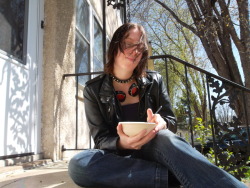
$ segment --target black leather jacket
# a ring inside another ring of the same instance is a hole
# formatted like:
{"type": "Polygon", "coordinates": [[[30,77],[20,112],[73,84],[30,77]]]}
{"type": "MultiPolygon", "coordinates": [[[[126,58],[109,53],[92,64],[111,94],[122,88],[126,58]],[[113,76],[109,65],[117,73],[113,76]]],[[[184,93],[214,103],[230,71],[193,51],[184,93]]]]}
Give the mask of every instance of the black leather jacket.
{"type": "MultiPolygon", "coordinates": [[[[106,74],[103,74],[87,82],[84,91],[84,100],[86,116],[92,137],[93,137],[95,144],[95,148],[113,150],[117,150],[116,145],[117,139],[119,138],[117,132],[116,127],[119,121],[123,121],[120,102],[116,98],[115,91],[112,84],[112,80],[110,76],[106,74]]],[[[168,129],[175,133],[177,129],[175,117],[172,111],[171,106],[167,92],[167,90],[162,80],[162,76],[153,71],[148,71],[146,77],[143,77],[137,80],[139,88],[139,107],[138,112],[139,116],[139,120],[145,122],[147,118],[147,114],[146,110],[150,107],[154,113],[161,104],[163,107],[159,113],[164,119],[167,123],[168,129]]]]}

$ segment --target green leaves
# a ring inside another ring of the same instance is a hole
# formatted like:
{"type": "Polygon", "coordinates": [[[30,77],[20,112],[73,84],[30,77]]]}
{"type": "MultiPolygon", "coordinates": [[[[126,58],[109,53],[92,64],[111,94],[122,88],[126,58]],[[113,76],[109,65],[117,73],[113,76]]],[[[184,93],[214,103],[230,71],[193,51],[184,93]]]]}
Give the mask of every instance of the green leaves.
{"type": "Polygon", "coordinates": [[[204,145],[206,144],[207,140],[207,138],[212,137],[212,130],[211,125],[205,126],[204,121],[203,123],[202,118],[196,118],[196,125],[194,127],[194,132],[196,137],[195,140],[199,142],[201,146],[201,153],[203,153],[204,145]]]}

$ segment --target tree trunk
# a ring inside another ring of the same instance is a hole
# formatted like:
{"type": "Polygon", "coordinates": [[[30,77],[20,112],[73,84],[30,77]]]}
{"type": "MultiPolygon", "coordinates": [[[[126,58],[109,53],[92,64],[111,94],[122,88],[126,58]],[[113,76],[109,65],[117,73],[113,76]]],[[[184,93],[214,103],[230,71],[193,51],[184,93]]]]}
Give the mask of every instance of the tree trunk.
{"type": "MultiPolygon", "coordinates": [[[[240,35],[238,35],[229,11],[229,5],[227,5],[225,0],[215,1],[185,0],[188,6],[191,15],[195,25],[194,27],[185,23],[165,4],[158,0],[153,0],[159,4],[169,12],[178,23],[190,30],[199,37],[203,46],[212,65],[220,76],[237,83],[250,89],[250,28],[249,19],[248,0],[237,0],[240,35]],[[232,41],[239,52],[239,57],[241,62],[237,62],[232,45],[232,41]],[[242,66],[245,80],[245,84],[243,81],[239,70],[239,66],[242,66]]],[[[246,117],[250,117],[250,95],[249,93],[243,101],[241,97],[236,101],[235,108],[237,115],[243,114],[244,109],[242,109],[245,103],[248,110],[248,113],[246,117]]]]}

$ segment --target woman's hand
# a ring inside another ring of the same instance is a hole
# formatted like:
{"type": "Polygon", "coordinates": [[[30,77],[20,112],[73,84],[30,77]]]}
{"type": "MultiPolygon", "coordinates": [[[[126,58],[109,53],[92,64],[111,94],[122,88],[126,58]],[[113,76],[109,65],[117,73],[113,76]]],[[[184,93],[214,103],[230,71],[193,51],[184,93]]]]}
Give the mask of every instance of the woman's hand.
{"type": "Polygon", "coordinates": [[[146,132],[147,132],[146,129],[141,131],[141,132],[134,136],[130,137],[126,135],[123,131],[122,126],[122,124],[118,124],[117,128],[117,132],[120,138],[117,143],[117,147],[120,149],[132,149],[137,150],[141,149],[142,146],[147,143],[152,139],[154,138],[157,132],[154,130],[150,131],[147,135],[146,132]]]}
{"type": "Polygon", "coordinates": [[[118,141],[117,145],[119,149],[133,149],[137,150],[141,149],[142,146],[147,143],[152,139],[153,139],[159,130],[166,129],[166,123],[162,117],[158,114],[153,114],[152,110],[148,108],[147,113],[147,121],[149,122],[156,123],[156,125],[155,129],[154,129],[147,134],[145,133],[147,132],[146,130],[142,130],[141,132],[136,135],[132,137],[127,136],[123,131],[122,126],[122,124],[118,124],[117,128],[117,132],[120,138],[118,141]]]}
{"type": "Polygon", "coordinates": [[[160,114],[153,114],[152,110],[150,108],[148,109],[147,110],[147,121],[152,123],[156,123],[156,126],[154,130],[157,132],[160,131],[158,130],[166,129],[166,123],[164,119],[162,118],[160,114]]]}

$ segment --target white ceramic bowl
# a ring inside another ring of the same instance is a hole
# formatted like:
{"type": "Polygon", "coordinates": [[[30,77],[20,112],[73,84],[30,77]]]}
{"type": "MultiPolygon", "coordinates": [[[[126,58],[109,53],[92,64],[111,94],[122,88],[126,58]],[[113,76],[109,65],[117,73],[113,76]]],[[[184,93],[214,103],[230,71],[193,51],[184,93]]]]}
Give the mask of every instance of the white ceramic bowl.
{"type": "Polygon", "coordinates": [[[156,125],[155,123],[141,122],[119,122],[122,124],[123,130],[124,133],[129,136],[134,136],[140,132],[145,129],[147,130],[147,134],[152,130],[154,129],[156,125]]]}

